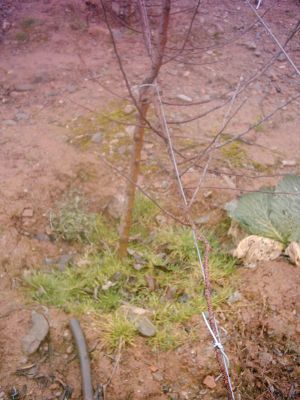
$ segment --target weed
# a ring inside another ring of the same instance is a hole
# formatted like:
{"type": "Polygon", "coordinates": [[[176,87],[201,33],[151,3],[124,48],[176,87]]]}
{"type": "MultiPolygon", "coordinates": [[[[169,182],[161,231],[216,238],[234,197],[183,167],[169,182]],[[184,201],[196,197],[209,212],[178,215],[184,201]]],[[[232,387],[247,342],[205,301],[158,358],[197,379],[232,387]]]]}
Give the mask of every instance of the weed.
{"type": "Polygon", "coordinates": [[[29,36],[27,32],[20,31],[16,33],[15,37],[18,42],[23,43],[27,42],[29,40],[29,36]]]}
{"type": "Polygon", "coordinates": [[[122,343],[124,345],[133,345],[136,334],[136,329],[134,325],[130,322],[122,315],[118,313],[114,313],[114,314],[107,317],[106,320],[102,326],[103,332],[103,338],[106,343],[110,348],[115,349],[122,343]]]}
{"type": "Polygon", "coordinates": [[[239,144],[235,142],[232,143],[222,148],[221,149],[221,154],[230,161],[231,165],[235,167],[241,167],[247,158],[247,154],[245,150],[241,148],[239,144]]]}
{"type": "Polygon", "coordinates": [[[38,22],[38,20],[33,17],[28,16],[28,17],[23,18],[20,25],[24,31],[28,31],[32,29],[34,25],[36,25],[38,22]]]}

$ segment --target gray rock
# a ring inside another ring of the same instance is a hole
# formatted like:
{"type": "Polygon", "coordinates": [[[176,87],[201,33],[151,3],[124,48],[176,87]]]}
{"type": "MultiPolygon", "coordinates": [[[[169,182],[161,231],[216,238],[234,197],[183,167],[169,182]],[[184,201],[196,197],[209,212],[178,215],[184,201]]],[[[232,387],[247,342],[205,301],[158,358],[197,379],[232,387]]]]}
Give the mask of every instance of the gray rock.
{"type": "Polygon", "coordinates": [[[14,86],[14,91],[19,92],[25,92],[34,90],[34,86],[31,84],[18,84],[14,86]]]}
{"type": "Polygon", "coordinates": [[[16,121],[12,120],[3,120],[2,123],[2,125],[8,126],[12,126],[16,125],[16,121]]]}
{"type": "Polygon", "coordinates": [[[141,317],[134,321],[134,324],[141,335],[148,337],[151,337],[156,335],[156,328],[150,320],[146,317],[141,317]]]}
{"type": "Polygon", "coordinates": [[[18,121],[25,121],[29,119],[29,115],[27,113],[23,112],[17,112],[15,116],[15,120],[18,121]]]}
{"type": "Polygon", "coordinates": [[[193,101],[191,97],[188,96],[183,94],[180,94],[175,97],[180,100],[185,102],[189,102],[189,103],[193,101]]]}
{"type": "Polygon", "coordinates": [[[254,53],[256,57],[260,57],[261,55],[261,53],[257,48],[254,53]]]}
{"type": "Polygon", "coordinates": [[[72,84],[68,84],[66,87],[67,92],[71,94],[71,93],[75,93],[78,89],[78,87],[76,85],[72,84]]]}
{"type": "Polygon", "coordinates": [[[60,256],[57,261],[57,264],[60,270],[62,271],[67,267],[71,260],[72,260],[73,256],[72,254],[64,254],[60,256]]]}
{"type": "Polygon", "coordinates": [[[36,352],[43,341],[47,336],[49,332],[49,325],[47,320],[43,315],[36,312],[32,310],[32,326],[28,334],[22,338],[22,350],[26,355],[30,355],[36,352]]]}
{"type": "Polygon", "coordinates": [[[31,81],[34,84],[44,83],[48,83],[52,81],[53,81],[53,77],[48,73],[50,72],[45,71],[41,71],[34,76],[31,81]]]}
{"type": "Polygon", "coordinates": [[[286,55],[285,57],[284,53],[282,53],[278,56],[277,60],[280,62],[286,61],[286,55]]]}
{"type": "Polygon", "coordinates": [[[41,241],[50,241],[50,237],[47,234],[42,232],[43,233],[37,233],[35,237],[36,240],[41,241]]]}
{"type": "Polygon", "coordinates": [[[228,298],[227,303],[232,304],[237,302],[241,300],[242,298],[242,296],[240,292],[237,291],[235,292],[228,298]]]}
{"type": "Polygon", "coordinates": [[[248,41],[250,42],[245,42],[244,45],[247,49],[252,50],[256,50],[257,48],[256,43],[252,41],[248,41]]]}
{"type": "Polygon", "coordinates": [[[103,138],[103,136],[100,132],[96,132],[98,133],[93,134],[91,138],[91,142],[98,144],[102,142],[103,138]]]}
{"type": "Polygon", "coordinates": [[[121,311],[130,322],[132,322],[141,335],[148,337],[150,337],[155,336],[156,332],[156,328],[153,324],[148,317],[154,313],[149,310],[129,305],[124,305],[120,307],[121,311]]]}
{"type": "Polygon", "coordinates": [[[158,371],[156,373],[155,371],[152,375],[154,380],[158,382],[160,382],[164,381],[164,377],[162,373],[158,371]]]}

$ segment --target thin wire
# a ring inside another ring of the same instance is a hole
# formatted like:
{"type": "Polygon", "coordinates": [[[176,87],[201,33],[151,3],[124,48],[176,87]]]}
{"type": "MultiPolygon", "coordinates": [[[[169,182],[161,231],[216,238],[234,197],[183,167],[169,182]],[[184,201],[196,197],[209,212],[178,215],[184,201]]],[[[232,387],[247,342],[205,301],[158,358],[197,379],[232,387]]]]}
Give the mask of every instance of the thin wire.
{"type": "Polygon", "coordinates": [[[283,47],[277,38],[273,33],[269,27],[262,18],[257,11],[249,1],[250,0],[246,0],[246,2],[252,10],[256,15],[259,20],[271,36],[275,42],[281,50],[289,62],[295,70],[298,75],[300,76],[300,72],[298,68],[283,47]]]}
{"type": "MultiPolygon", "coordinates": [[[[156,92],[159,107],[159,111],[162,121],[162,127],[167,139],[169,147],[169,150],[175,173],[181,195],[185,208],[187,208],[188,204],[187,198],[185,193],[181,179],[173,146],[172,140],[168,126],[163,104],[160,94],[159,86],[156,79],[155,79],[153,83],[148,85],[153,87],[156,92]]],[[[233,400],[235,399],[232,387],[231,380],[228,368],[228,358],[222,345],[219,340],[217,340],[210,326],[209,327],[213,334],[213,338],[215,339],[215,346],[219,351],[222,356],[225,372],[226,377],[223,378],[227,380],[229,387],[231,398],[233,400]]],[[[145,33],[146,39],[148,36],[148,49],[150,55],[153,52],[151,39],[149,40],[151,34],[147,12],[145,5],[144,0],[139,0],[141,7],[141,12],[143,16],[145,27],[148,32],[145,33]]],[[[206,283],[207,279],[206,272],[204,267],[196,233],[194,227],[191,228],[195,246],[203,278],[206,283]]],[[[218,334],[217,327],[216,330],[218,334]]],[[[216,324],[214,319],[215,326],[216,324]]]]}

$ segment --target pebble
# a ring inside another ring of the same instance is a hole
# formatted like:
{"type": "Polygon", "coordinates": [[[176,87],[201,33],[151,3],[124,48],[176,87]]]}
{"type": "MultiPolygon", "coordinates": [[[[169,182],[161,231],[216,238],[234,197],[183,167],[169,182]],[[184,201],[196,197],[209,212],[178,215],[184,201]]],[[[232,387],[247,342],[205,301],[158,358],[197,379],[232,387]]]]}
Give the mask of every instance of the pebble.
{"type": "Polygon", "coordinates": [[[76,85],[72,84],[68,84],[66,87],[66,91],[71,94],[77,91],[78,89],[78,87],[76,85]]]}
{"type": "Polygon", "coordinates": [[[236,291],[228,298],[227,303],[232,304],[237,302],[241,300],[242,298],[242,296],[240,292],[238,291],[236,291]]]}
{"type": "Polygon", "coordinates": [[[203,381],[203,384],[206,386],[210,389],[214,389],[216,387],[216,383],[214,377],[210,375],[208,375],[208,377],[207,375],[203,381]]]}
{"type": "Polygon", "coordinates": [[[135,109],[135,107],[133,105],[129,104],[125,106],[124,111],[126,114],[131,114],[135,109]]]}
{"type": "Polygon", "coordinates": [[[185,102],[191,102],[193,101],[191,97],[188,96],[183,94],[180,94],[176,96],[176,98],[185,102]]]}
{"type": "Polygon", "coordinates": [[[73,346],[71,345],[67,347],[66,352],[68,354],[72,354],[73,350],[73,346]]]}
{"type": "Polygon", "coordinates": [[[27,113],[23,112],[17,112],[15,116],[15,120],[18,121],[25,121],[29,119],[29,115],[27,113]]]}
{"type": "Polygon", "coordinates": [[[289,167],[296,166],[296,164],[297,164],[295,160],[283,160],[282,162],[282,166],[285,167],[289,167]]]}
{"type": "Polygon", "coordinates": [[[35,237],[36,240],[41,241],[50,241],[50,237],[45,233],[38,233],[35,237]]]}
{"type": "Polygon", "coordinates": [[[103,135],[99,132],[95,133],[94,133],[91,138],[91,142],[98,144],[102,142],[103,138],[103,135]]]}
{"type": "Polygon", "coordinates": [[[34,213],[33,209],[28,207],[29,208],[24,208],[22,215],[22,217],[28,218],[32,218],[34,214],[34,213]]]}
{"type": "Polygon", "coordinates": [[[50,73],[46,71],[42,71],[35,75],[31,81],[33,84],[44,83],[48,83],[52,81],[53,81],[53,77],[49,74],[50,73]]]}
{"type": "Polygon", "coordinates": [[[63,339],[66,340],[71,340],[71,334],[69,330],[67,328],[63,333],[63,339]]]}
{"type": "Polygon", "coordinates": [[[277,60],[280,62],[286,61],[286,55],[285,57],[284,53],[282,53],[278,56],[277,60]]]}
{"type": "Polygon", "coordinates": [[[162,382],[164,379],[163,374],[161,372],[157,371],[158,372],[154,372],[152,375],[154,380],[158,382],[162,382]]]}
{"type": "Polygon", "coordinates": [[[256,50],[257,48],[256,43],[252,41],[250,41],[245,43],[244,44],[244,45],[247,49],[252,50],[256,50]]]}
{"type": "Polygon", "coordinates": [[[16,125],[16,121],[12,120],[4,120],[3,119],[2,124],[8,126],[12,126],[16,125]]]}
{"type": "Polygon", "coordinates": [[[19,92],[25,92],[34,90],[34,86],[31,84],[18,84],[14,86],[14,91],[19,92]]]}

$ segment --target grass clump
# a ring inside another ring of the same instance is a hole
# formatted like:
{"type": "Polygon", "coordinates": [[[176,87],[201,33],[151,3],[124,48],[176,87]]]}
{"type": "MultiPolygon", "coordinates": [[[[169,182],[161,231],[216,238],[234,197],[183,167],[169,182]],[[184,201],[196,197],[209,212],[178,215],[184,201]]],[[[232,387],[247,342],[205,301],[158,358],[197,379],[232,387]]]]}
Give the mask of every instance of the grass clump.
{"type": "MultiPolygon", "coordinates": [[[[31,294],[36,301],[49,305],[53,305],[66,311],[79,314],[89,312],[101,314],[106,322],[104,330],[105,339],[110,347],[115,348],[122,342],[132,344],[137,331],[119,312],[119,307],[125,303],[151,310],[153,322],[157,328],[157,335],[149,341],[153,347],[167,350],[176,347],[189,338],[183,326],[192,316],[205,310],[204,288],[192,235],[189,229],[177,225],[160,227],[153,223],[153,219],[159,210],[140,194],[137,198],[133,221],[134,238],[130,244],[128,257],[121,262],[117,257],[115,252],[117,241],[116,229],[102,219],[100,225],[93,226],[93,232],[86,228],[86,219],[80,216],[79,220],[81,229],[74,229],[72,224],[73,233],[69,236],[70,229],[57,229],[63,239],[70,238],[80,241],[88,239],[93,243],[99,243],[99,237],[111,237],[103,246],[89,246],[89,250],[75,265],[71,265],[63,271],[37,272],[26,280],[31,294]],[[97,230],[97,226],[100,226],[97,241],[93,236],[97,230]]],[[[213,301],[215,305],[222,303],[231,293],[230,279],[235,269],[234,259],[222,252],[218,243],[214,236],[210,234],[209,238],[213,248],[210,259],[210,273],[214,288],[213,301]]],[[[75,203],[80,205],[78,198],[75,203]]],[[[62,223],[63,227],[69,226],[62,223]]],[[[93,215],[93,221],[97,219],[93,215]]]]}
{"type": "Polygon", "coordinates": [[[78,242],[81,243],[97,243],[99,238],[103,238],[103,240],[108,241],[112,240],[116,234],[110,229],[109,229],[102,216],[89,213],[87,209],[87,203],[81,193],[77,191],[72,192],[68,193],[58,206],[58,211],[50,213],[50,219],[51,227],[56,238],[72,243],[78,242]]]}
{"type": "Polygon", "coordinates": [[[222,148],[221,149],[221,153],[225,158],[229,160],[233,167],[242,167],[244,162],[247,160],[247,154],[245,150],[241,148],[241,146],[236,142],[234,142],[222,148]]]}

